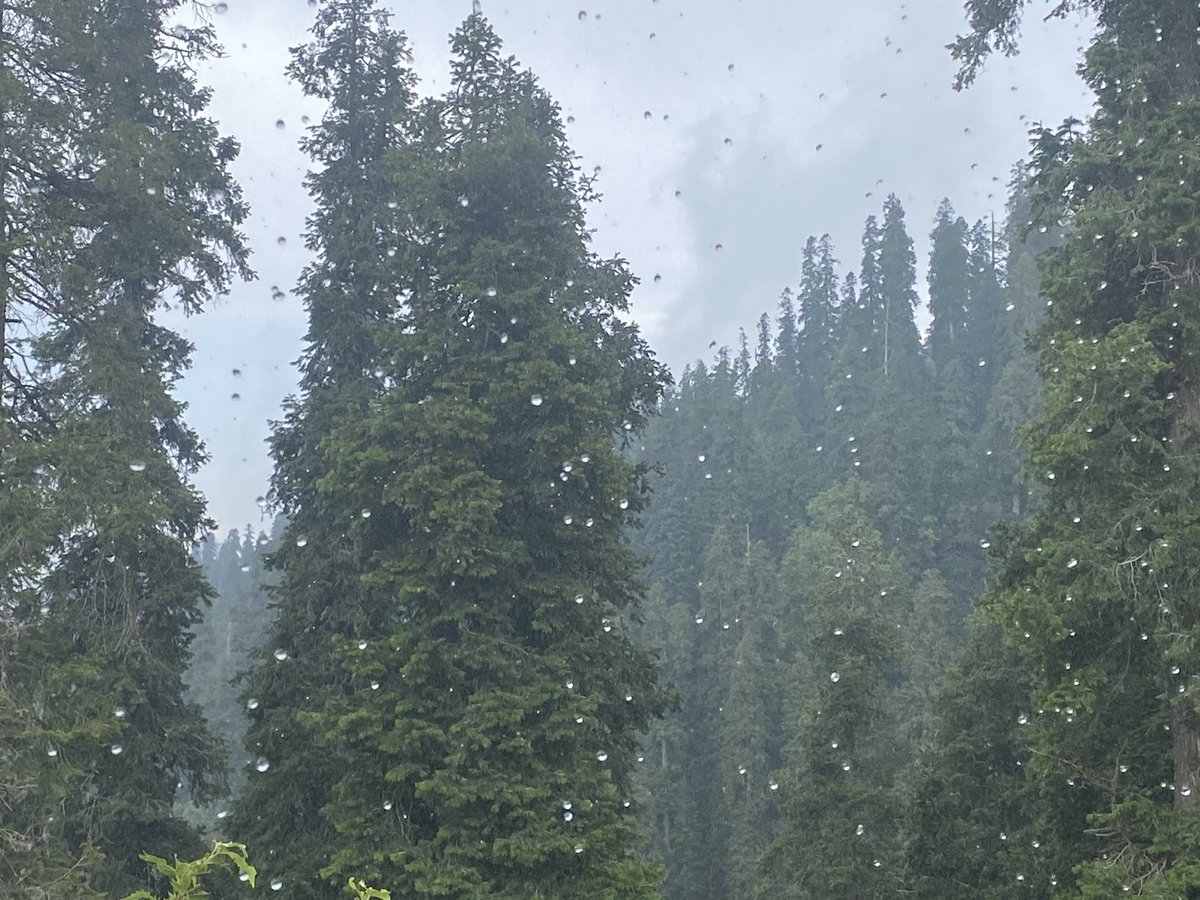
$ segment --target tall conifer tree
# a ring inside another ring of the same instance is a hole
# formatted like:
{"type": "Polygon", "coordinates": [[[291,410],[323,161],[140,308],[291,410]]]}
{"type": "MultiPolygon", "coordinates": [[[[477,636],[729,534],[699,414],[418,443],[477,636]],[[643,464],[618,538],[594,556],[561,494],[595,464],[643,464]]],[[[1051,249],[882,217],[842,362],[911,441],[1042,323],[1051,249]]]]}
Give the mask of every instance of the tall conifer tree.
{"type": "MultiPolygon", "coordinates": [[[[666,706],[650,655],[633,647],[625,630],[639,595],[635,561],[621,530],[643,503],[642,472],[620,456],[617,442],[640,429],[661,395],[666,376],[624,314],[633,280],[621,260],[601,260],[588,251],[582,204],[592,194],[565,142],[557,108],[532,77],[502,56],[497,35],[477,13],[454,34],[451,90],[420,109],[413,152],[397,153],[393,163],[404,209],[391,291],[403,293],[389,320],[372,333],[379,346],[378,381],[363,415],[338,422],[323,443],[330,455],[307,490],[344,531],[367,604],[349,629],[325,629],[343,674],[314,716],[300,716],[334,747],[348,748],[354,764],[341,769],[321,815],[339,835],[322,877],[337,886],[353,873],[407,896],[654,896],[659,872],[636,858],[629,782],[637,733],[666,706]]],[[[327,653],[309,640],[280,663],[304,668],[306,653],[327,653]]]]}
{"type": "Polygon", "coordinates": [[[270,441],[275,462],[271,499],[289,520],[277,550],[267,560],[279,580],[269,589],[279,612],[243,685],[243,701],[250,709],[251,725],[246,739],[248,781],[229,822],[229,834],[253,847],[266,872],[282,877],[291,897],[337,897],[343,885],[330,883],[318,873],[328,856],[348,841],[322,809],[333,800],[333,785],[360,762],[352,744],[325,743],[313,717],[328,704],[342,702],[351,685],[334,655],[335,641],[377,628],[388,604],[374,600],[363,578],[368,560],[351,526],[372,510],[345,492],[322,487],[335,468],[337,430],[367,417],[372,404],[386,389],[380,331],[397,316],[409,284],[397,267],[412,242],[428,239],[429,222],[419,222],[393,174],[393,156],[405,155],[414,135],[415,79],[407,65],[407,42],[375,0],[333,0],[318,11],[310,44],[295,48],[288,72],[306,94],[329,103],[325,116],[301,141],[316,166],[306,183],[317,207],[309,219],[306,245],[316,258],[302,273],[298,289],[310,316],[305,350],[300,362],[300,397],[290,399],[270,441]]]}
{"type": "MultiPolygon", "coordinates": [[[[1098,31],[1084,58],[1083,74],[1096,96],[1096,110],[1084,130],[1075,119],[1036,135],[1034,179],[1046,203],[1034,219],[1051,229],[1063,213],[1071,231],[1063,246],[1049,252],[1042,286],[1051,304],[1039,340],[1039,371],[1046,382],[1046,408],[1027,432],[1030,467],[1046,487],[1044,503],[1003,565],[1012,573],[984,598],[985,613],[1021,654],[1031,684],[1029,740],[1041,784],[1072,786],[1068,796],[1049,811],[1042,824],[1078,865],[1078,887],[1084,896],[1118,896],[1135,885],[1144,896],[1186,896],[1200,889],[1196,802],[1200,792],[1200,723],[1192,678],[1200,669],[1195,640],[1200,619],[1191,585],[1198,564],[1194,502],[1200,475],[1195,452],[1200,394],[1195,333],[1199,306],[1193,270],[1200,244],[1195,225],[1197,163],[1188,149],[1200,138],[1200,61],[1196,53],[1194,3],[1125,1],[1061,3],[1058,14],[1084,8],[1098,14],[1098,31]]],[[[1009,0],[969,3],[973,31],[954,45],[968,83],[991,48],[1011,51],[1023,4],[1009,0]]]]}
{"type": "Polygon", "coordinates": [[[27,278],[54,295],[55,309],[33,352],[39,367],[38,412],[53,424],[36,443],[41,493],[51,522],[44,532],[25,535],[26,560],[46,561],[20,602],[39,604],[17,610],[19,647],[7,674],[15,696],[35,710],[43,763],[76,773],[58,784],[56,839],[74,856],[93,846],[104,856],[91,871],[91,882],[105,893],[122,893],[142,881],[141,851],[188,854],[199,850],[198,836],[171,812],[181,782],[200,801],[224,785],[223,750],[203,722],[198,707],[183,701],[183,676],[189,657],[187,632],[211,594],[190,554],[207,525],[202,500],[187,480],[205,458],[200,440],[182,421],[183,408],[171,390],[189,364],[190,344],[154,320],[156,312],[170,303],[194,313],[236,275],[249,276],[239,225],[247,213],[227,169],[238,150],[203,114],[209,95],[195,86],[189,65],[217,50],[209,28],[165,27],[178,2],[144,2],[52,11],[39,26],[52,29],[55,51],[72,59],[79,106],[72,114],[88,126],[61,133],[71,165],[53,175],[71,201],[40,208],[50,235],[66,230],[71,246],[25,256],[27,278]]]}

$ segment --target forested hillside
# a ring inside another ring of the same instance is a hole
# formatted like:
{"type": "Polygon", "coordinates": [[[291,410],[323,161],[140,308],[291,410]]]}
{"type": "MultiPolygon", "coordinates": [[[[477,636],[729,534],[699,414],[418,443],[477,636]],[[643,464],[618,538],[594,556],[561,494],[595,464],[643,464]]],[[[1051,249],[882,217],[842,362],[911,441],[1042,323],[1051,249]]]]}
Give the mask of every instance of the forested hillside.
{"type": "Polygon", "coordinates": [[[1026,338],[1042,319],[1045,303],[1037,291],[1038,254],[1057,242],[1056,234],[1029,228],[1031,185],[1017,176],[1006,223],[966,223],[945,200],[932,227],[927,283],[933,317],[923,336],[917,332],[917,263],[901,204],[894,196],[865,224],[858,272],[841,269],[828,236],[809,238],[800,252],[801,278],[758,323],[756,337],[686,370],[635,454],[662,469],[635,545],[650,562],[643,640],[663,649],[666,675],[681,693],[682,708],[650,731],[641,775],[655,855],[668,865],[667,896],[750,897],[759,885],[770,897],[794,882],[822,884],[829,897],[862,888],[870,896],[900,884],[910,773],[935,730],[934,697],[966,639],[965,620],[983,579],[991,525],[1021,519],[1039,488],[1022,477],[1016,434],[1040,402],[1026,338]],[[803,845],[803,870],[792,848],[803,845]]]}
{"type": "MultiPolygon", "coordinates": [[[[193,478],[208,456],[175,393],[194,349],[162,316],[168,306],[196,314],[250,271],[240,189],[229,172],[239,147],[209,119],[193,67],[220,51],[213,28],[176,25],[181,1],[15,0],[0,12],[0,898],[43,900],[198,897],[194,875],[220,900],[271,893],[294,898],[653,898],[676,900],[1200,896],[1200,604],[1200,454],[1200,55],[1196,4],[1179,0],[1064,0],[1048,18],[1083,15],[1092,31],[1080,70],[1096,101],[1088,119],[1032,128],[1032,157],[1013,168],[1005,217],[968,222],[944,199],[932,222],[910,222],[896,193],[865,220],[859,247],[835,247],[827,234],[796,242],[797,279],[737,341],[671,377],[641,334],[629,306],[638,279],[624,259],[595,252],[587,215],[600,196],[567,140],[563,112],[535,76],[510,56],[478,3],[452,36],[445,88],[421,94],[409,42],[380,0],[315,1],[309,42],[292,49],[286,76],[322,110],[299,143],[310,159],[307,261],[296,288],[308,322],[295,391],[272,426],[271,534],[249,526],[218,541],[193,478]],[[912,235],[928,227],[930,254],[919,259],[912,235]]],[[[967,90],[990,55],[1018,50],[1024,0],[968,0],[968,32],[949,48],[967,90]]]]}

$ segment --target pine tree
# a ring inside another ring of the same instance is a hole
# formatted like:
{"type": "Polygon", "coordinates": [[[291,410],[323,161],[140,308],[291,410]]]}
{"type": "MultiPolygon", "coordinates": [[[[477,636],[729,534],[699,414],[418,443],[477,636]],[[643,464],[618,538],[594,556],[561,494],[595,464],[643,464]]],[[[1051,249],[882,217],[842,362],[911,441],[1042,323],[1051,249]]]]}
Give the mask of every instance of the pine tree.
{"type": "Polygon", "coordinates": [[[757,861],[774,836],[778,816],[773,794],[778,786],[770,777],[778,767],[782,740],[782,697],[783,669],[778,634],[780,624],[777,564],[764,542],[752,542],[723,526],[714,535],[706,555],[703,617],[717,650],[715,665],[714,728],[697,730],[720,736],[715,743],[717,770],[707,778],[720,797],[712,810],[720,839],[712,854],[717,857],[714,876],[707,879],[710,891],[721,896],[752,897],[757,883],[757,861]]]}
{"type": "Polygon", "coordinates": [[[316,164],[305,183],[317,206],[309,221],[306,245],[316,258],[302,273],[298,289],[310,317],[300,369],[300,397],[289,399],[270,441],[275,465],[270,499],[289,521],[267,564],[277,581],[268,590],[278,613],[242,685],[242,701],[250,711],[248,780],[229,821],[229,834],[253,848],[267,875],[281,878],[293,898],[339,897],[344,880],[331,884],[318,873],[330,853],[349,842],[324,813],[338,780],[361,763],[352,744],[325,741],[313,717],[351,690],[345,672],[335,656],[335,641],[371,631],[390,612],[363,581],[368,559],[351,526],[375,509],[321,483],[335,468],[337,430],[367,417],[373,401],[386,390],[380,332],[396,315],[408,285],[396,268],[411,243],[427,240],[428,221],[417,218],[395,177],[391,156],[405,154],[414,134],[415,88],[405,36],[389,28],[389,17],[374,0],[339,0],[324,5],[316,16],[310,45],[294,48],[288,73],[308,95],[329,103],[326,114],[300,144],[316,164]]]}
{"type": "MultiPolygon", "coordinates": [[[[407,289],[401,304],[377,332],[381,388],[362,416],[340,422],[323,444],[331,452],[315,483],[319,502],[337,505],[370,606],[351,634],[331,634],[343,678],[309,722],[331,746],[351,748],[355,764],[341,770],[321,814],[340,837],[322,876],[337,885],[353,873],[407,896],[654,896],[660,872],[635,857],[630,781],[638,732],[667,707],[650,654],[634,647],[626,632],[640,589],[622,528],[643,505],[643,472],[621,457],[616,441],[639,431],[660,398],[666,376],[624,314],[633,281],[621,260],[601,260],[587,250],[582,204],[592,194],[565,142],[557,108],[529,75],[501,56],[499,38],[477,13],[454,34],[451,91],[422,107],[413,152],[397,157],[393,176],[404,186],[412,243],[397,248],[395,271],[407,289]]],[[[281,665],[304,668],[308,643],[281,665]]]]}
{"type": "Polygon", "coordinates": [[[779,776],[783,829],[764,857],[759,892],[762,897],[878,897],[899,883],[898,778],[905,752],[899,741],[894,698],[900,663],[896,626],[904,575],[866,513],[874,504],[873,491],[858,478],[823,492],[807,507],[810,524],[798,530],[783,566],[786,583],[800,587],[803,606],[801,642],[794,678],[793,713],[783,768],[779,776]]]}
{"type": "MultiPolygon", "coordinates": [[[[1194,838],[1200,779],[1200,722],[1190,678],[1200,667],[1194,647],[1198,616],[1188,588],[1197,566],[1193,498],[1200,473],[1193,455],[1200,396],[1194,339],[1197,288],[1190,274],[1198,243],[1192,211],[1197,201],[1195,161],[1187,150],[1198,138],[1200,66],[1194,47],[1194,6],[1129,0],[1118,3],[1068,3],[1058,10],[1092,9],[1100,13],[1096,36],[1086,53],[1083,72],[1098,101],[1085,131],[1075,119],[1037,133],[1034,180],[1043,197],[1054,198],[1034,219],[1050,229],[1064,213],[1071,230],[1064,244],[1048,253],[1042,287],[1050,304],[1039,338],[1039,372],[1046,382],[1045,407],[1026,435],[1029,464],[1045,486],[1044,500],[1022,542],[1005,563],[1013,573],[985,597],[984,612],[1021,654],[1038,716],[1024,735],[1034,752],[1040,784],[1073,787],[1044,824],[1078,868],[1078,889],[1086,896],[1113,896],[1131,885],[1150,896],[1181,896],[1200,887],[1194,838]]],[[[968,83],[991,48],[1010,49],[1022,4],[994,1],[973,9],[972,33],[955,44],[968,83]]]]}
{"type": "Polygon", "coordinates": [[[930,256],[928,280],[932,321],[929,340],[929,353],[937,372],[943,372],[955,359],[961,363],[965,339],[967,307],[970,289],[970,279],[967,223],[961,216],[955,217],[949,199],[943,199],[938,208],[933,231],[930,236],[932,248],[930,256]]]}
{"type": "Polygon", "coordinates": [[[882,372],[884,381],[894,383],[903,389],[914,390],[920,377],[920,337],[915,324],[914,313],[919,300],[915,289],[916,261],[912,241],[906,230],[903,206],[894,194],[888,197],[884,206],[882,227],[879,238],[878,280],[879,327],[882,333],[882,372]]]}
{"type": "Polygon", "coordinates": [[[205,456],[170,390],[188,364],[189,344],[153,318],[166,303],[196,312],[235,275],[249,276],[239,225],[246,213],[227,168],[238,147],[202,115],[208,98],[193,82],[189,64],[216,51],[208,28],[167,30],[163,22],[179,3],[160,2],[75,10],[79,18],[46,17],[38,27],[54,27],[55,52],[71,58],[79,88],[77,116],[88,123],[65,136],[71,164],[63,175],[73,204],[44,210],[50,235],[65,229],[71,236],[70,250],[35,256],[38,284],[54,286],[56,314],[32,350],[40,368],[36,403],[52,423],[35,446],[49,527],[26,534],[25,572],[31,561],[45,561],[16,615],[20,656],[8,673],[19,708],[34,710],[43,743],[42,766],[64,765],[57,788],[60,824],[53,837],[74,858],[94,847],[105,857],[94,865],[90,882],[104,892],[122,892],[142,880],[141,852],[184,853],[197,849],[197,835],[171,812],[180,782],[202,801],[224,785],[222,752],[195,706],[182,701],[190,628],[211,594],[189,552],[207,525],[202,500],[187,481],[205,456]]]}
{"type": "Polygon", "coordinates": [[[836,351],[834,339],[837,324],[839,284],[835,269],[837,264],[829,235],[825,234],[819,240],[809,236],[803,252],[798,314],[803,326],[797,341],[800,414],[803,424],[810,430],[817,430],[824,419],[826,386],[832,378],[836,351]]]}

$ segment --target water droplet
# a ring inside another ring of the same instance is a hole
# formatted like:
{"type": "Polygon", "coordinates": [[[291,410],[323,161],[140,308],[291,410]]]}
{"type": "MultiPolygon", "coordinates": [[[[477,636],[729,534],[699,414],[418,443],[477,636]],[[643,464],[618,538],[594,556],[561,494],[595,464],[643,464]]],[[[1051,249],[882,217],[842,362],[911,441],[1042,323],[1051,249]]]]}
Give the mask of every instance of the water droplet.
{"type": "Polygon", "coordinates": [[[123,707],[117,707],[114,711],[114,716],[120,719],[126,718],[127,714],[127,710],[123,707]]]}
{"type": "Polygon", "coordinates": [[[695,624],[699,625],[703,624],[704,620],[703,616],[696,616],[694,620],[695,624]]]}
{"type": "Polygon", "coordinates": [[[573,516],[569,515],[565,515],[563,518],[563,523],[568,526],[573,524],[573,516]]]}
{"type": "Polygon", "coordinates": [[[779,788],[779,783],[775,781],[771,781],[769,784],[769,789],[772,791],[777,791],[779,788]]]}
{"type": "Polygon", "coordinates": [[[308,538],[303,536],[296,539],[295,544],[296,548],[303,548],[307,546],[308,542],[308,538]]]}
{"type": "Polygon", "coordinates": [[[501,344],[507,344],[509,340],[509,335],[506,333],[502,333],[500,336],[500,340],[501,344]]]}
{"type": "Polygon", "coordinates": [[[270,883],[270,887],[272,891],[280,891],[284,884],[282,879],[278,878],[273,878],[270,883]]]}
{"type": "Polygon", "coordinates": [[[260,773],[264,773],[270,769],[270,762],[264,757],[259,757],[255,762],[255,769],[260,773]]]}
{"type": "Polygon", "coordinates": [[[145,462],[138,460],[129,462],[129,468],[132,472],[139,473],[144,472],[147,467],[145,462]]]}
{"type": "Polygon", "coordinates": [[[117,756],[122,754],[124,749],[122,745],[118,743],[113,743],[115,744],[111,745],[110,751],[112,755],[117,756]]]}
{"type": "Polygon", "coordinates": [[[285,126],[285,121],[282,119],[277,119],[275,122],[275,128],[282,130],[285,126]]]}
{"type": "Polygon", "coordinates": [[[247,702],[247,709],[254,710],[258,708],[260,704],[258,698],[249,698],[247,702]]]}
{"type": "Polygon", "coordinates": [[[840,673],[835,671],[830,673],[830,678],[831,682],[836,683],[840,681],[840,673]]]}
{"type": "Polygon", "coordinates": [[[582,594],[575,596],[575,603],[578,605],[583,604],[585,599],[583,595],[582,594]]]}
{"type": "Polygon", "coordinates": [[[1024,725],[1028,724],[1029,718],[1026,713],[1022,713],[1018,715],[1017,721],[1019,725],[1024,725]]]}
{"type": "Polygon", "coordinates": [[[390,811],[393,807],[392,801],[388,800],[383,803],[383,809],[386,811],[390,811]]]}
{"type": "Polygon", "coordinates": [[[860,823],[856,826],[855,833],[858,837],[865,833],[865,829],[864,825],[860,823]]]}
{"type": "Polygon", "coordinates": [[[574,852],[577,854],[581,854],[583,851],[583,846],[580,844],[574,844],[574,852]]]}
{"type": "Polygon", "coordinates": [[[535,407],[539,407],[543,404],[544,400],[541,394],[536,393],[531,395],[530,400],[531,405],[535,407]]]}
{"type": "Polygon", "coordinates": [[[723,244],[720,243],[716,243],[714,247],[715,251],[719,252],[723,250],[723,244]]]}
{"type": "Polygon", "coordinates": [[[282,648],[277,648],[273,654],[274,659],[278,661],[284,661],[288,659],[289,655],[287,651],[282,648]]]}
{"type": "Polygon", "coordinates": [[[738,774],[743,776],[747,774],[747,768],[743,765],[738,765],[738,774]]]}
{"type": "Polygon", "coordinates": [[[574,817],[574,813],[569,810],[565,810],[562,815],[564,821],[569,822],[573,821],[574,817]]]}
{"type": "Polygon", "coordinates": [[[1078,559],[1073,558],[1068,561],[1067,566],[1069,568],[1075,568],[1078,564],[1078,559]]]}
{"type": "Polygon", "coordinates": [[[214,5],[214,11],[219,14],[223,14],[228,12],[228,3],[224,2],[219,2],[214,5]]]}
{"type": "Polygon", "coordinates": [[[488,287],[485,292],[487,297],[493,298],[497,296],[497,289],[494,287],[488,287]]]}
{"type": "Polygon", "coordinates": [[[368,519],[372,516],[372,511],[367,508],[363,508],[360,512],[360,517],[364,519],[368,519]]]}
{"type": "Polygon", "coordinates": [[[599,751],[596,756],[597,761],[602,763],[607,761],[609,755],[604,751],[599,751]]]}

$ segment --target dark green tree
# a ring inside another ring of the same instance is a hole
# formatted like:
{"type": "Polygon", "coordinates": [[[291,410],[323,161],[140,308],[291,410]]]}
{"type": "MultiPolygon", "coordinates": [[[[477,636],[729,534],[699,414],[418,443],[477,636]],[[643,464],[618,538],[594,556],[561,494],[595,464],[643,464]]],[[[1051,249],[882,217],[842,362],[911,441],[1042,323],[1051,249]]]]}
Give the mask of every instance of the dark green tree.
{"type": "Polygon", "coordinates": [[[393,173],[394,158],[406,155],[414,135],[415,79],[407,65],[408,45],[375,0],[339,0],[324,5],[315,18],[312,43],[294,49],[288,73],[308,95],[328,103],[326,114],[300,143],[316,165],[305,181],[316,208],[309,218],[306,245],[315,258],[301,275],[298,290],[310,317],[305,349],[300,361],[300,396],[288,400],[270,441],[275,465],[270,499],[288,520],[276,550],[266,558],[274,580],[269,592],[277,614],[242,685],[242,701],[250,712],[248,780],[228,824],[229,835],[253,848],[267,875],[282,877],[291,897],[338,897],[345,879],[332,884],[318,873],[330,855],[350,840],[322,810],[333,801],[333,785],[361,762],[352,743],[323,742],[323,731],[311,717],[350,691],[349,679],[335,656],[335,641],[376,629],[395,601],[373,598],[363,579],[368,559],[351,526],[377,506],[321,484],[336,468],[338,430],[367,417],[373,401],[387,389],[379,331],[398,314],[408,283],[396,267],[412,243],[425,240],[437,223],[417,219],[393,173]]]}
{"type": "MultiPolygon", "coordinates": [[[[1200,890],[1194,839],[1200,764],[1200,724],[1191,678],[1200,668],[1196,648],[1197,611],[1190,587],[1196,568],[1194,502],[1200,470],[1194,458],[1200,391],[1195,342],[1196,284],[1190,274],[1200,241],[1196,228],[1196,161],[1189,151],[1200,131],[1200,62],[1194,47],[1194,8],[1183,2],[1063,2],[1056,11],[1089,10],[1097,13],[1097,30],[1081,69],[1097,100],[1087,125],[1074,120],[1036,134],[1033,166],[1038,195],[1050,199],[1032,217],[1039,229],[1067,222],[1066,242],[1047,253],[1042,285],[1049,307],[1038,340],[1038,370],[1045,382],[1045,409],[1029,428],[1026,441],[1030,469],[1045,486],[1043,502],[1005,565],[1010,571],[984,599],[983,612],[1021,655],[1037,719],[1025,733],[1040,784],[1073,788],[1040,823],[1077,867],[1077,888],[1084,896],[1111,896],[1131,889],[1148,896],[1185,896],[1200,890]]],[[[990,50],[1012,51],[1022,3],[983,0],[970,5],[972,32],[953,46],[963,64],[960,81],[969,82],[990,50]]]]}
{"type": "MultiPolygon", "coordinates": [[[[637,858],[630,782],[638,733],[667,706],[651,655],[633,645],[626,631],[640,592],[636,560],[621,531],[644,503],[644,473],[620,455],[618,443],[641,429],[659,401],[667,376],[624,315],[633,281],[622,260],[601,260],[588,250],[582,204],[593,195],[565,141],[557,108],[532,76],[501,56],[499,38],[477,13],[454,34],[451,90],[422,107],[412,152],[396,154],[393,172],[403,191],[412,242],[397,247],[395,272],[407,291],[376,338],[381,349],[378,388],[364,415],[341,422],[324,442],[331,458],[310,483],[319,503],[337,505],[368,605],[350,633],[327,632],[343,670],[338,692],[326,692],[322,710],[297,717],[334,748],[347,748],[355,764],[341,769],[321,815],[340,835],[322,876],[336,886],[352,874],[412,897],[654,896],[661,873],[637,858]]],[[[278,679],[306,666],[307,642],[280,663],[278,679]]]]}
{"type": "Polygon", "coordinates": [[[837,263],[829,235],[825,234],[820,239],[809,237],[803,250],[798,304],[798,315],[803,327],[797,338],[797,370],[801,421],[810,432],[819,430],[825,411],[825,388],[833,376],[833,370],[836,357],[835,335],[837,326],[839,281],[836,272],[837,263]]]}
{"type": "Polygon", "coordinates": [[[932,320],[928,345],[928,350],[936,371],[943,372],[955,359],[961,363],[967,325],[967,305],[970,294],[970,271],[967,222],[960,216],[956,218],[949,199],[943,199],[937,210],[934,228],[930,237],[932,246],[929,264],[928,282],[932,320]]]}
{"type": "Polygon", "coordinates": [[[63,149],[71,164],[54,175],[71,201],[40,209],[50,234],[69,232],[70,248],[24,255],[39,290],[51,285],[56,307],[33,348],[38,412],[43,422],[34,453],[47,526],[18,534],[25,582],[14,617],[21,661],[9,670],[11,694],[20,710],[30,710],[45,742],[38,756],[43,766],[63,765],[54,838],[72,859],[99,850],[90,881],[104,893],[119,894],[142,880],[141,852],[188,853],[198,849],[197,834],[171,811],[180,783],[199,801],[213,796],[224,784],[223,752],[194,705],[183,701],[183,675],[189,659],[188,632],[212,594],[190,554],[207,525],[202,500],[187,480],[206,457],[197,437],[185,424],[172,388],[189,364],[189,343],[155,321],[155,313],[169,303],[194,313],[236,275],[249,276],[239,225],[247,213],[227,169],[238,150],[203,114],[209,95],[195,86],[190,65],[217,50],[210,29],[165,25],[180,3],[166,1],[71,9],[77,16],[40,19],[60,60],[69,57],[80,101],[63,149]]]}

